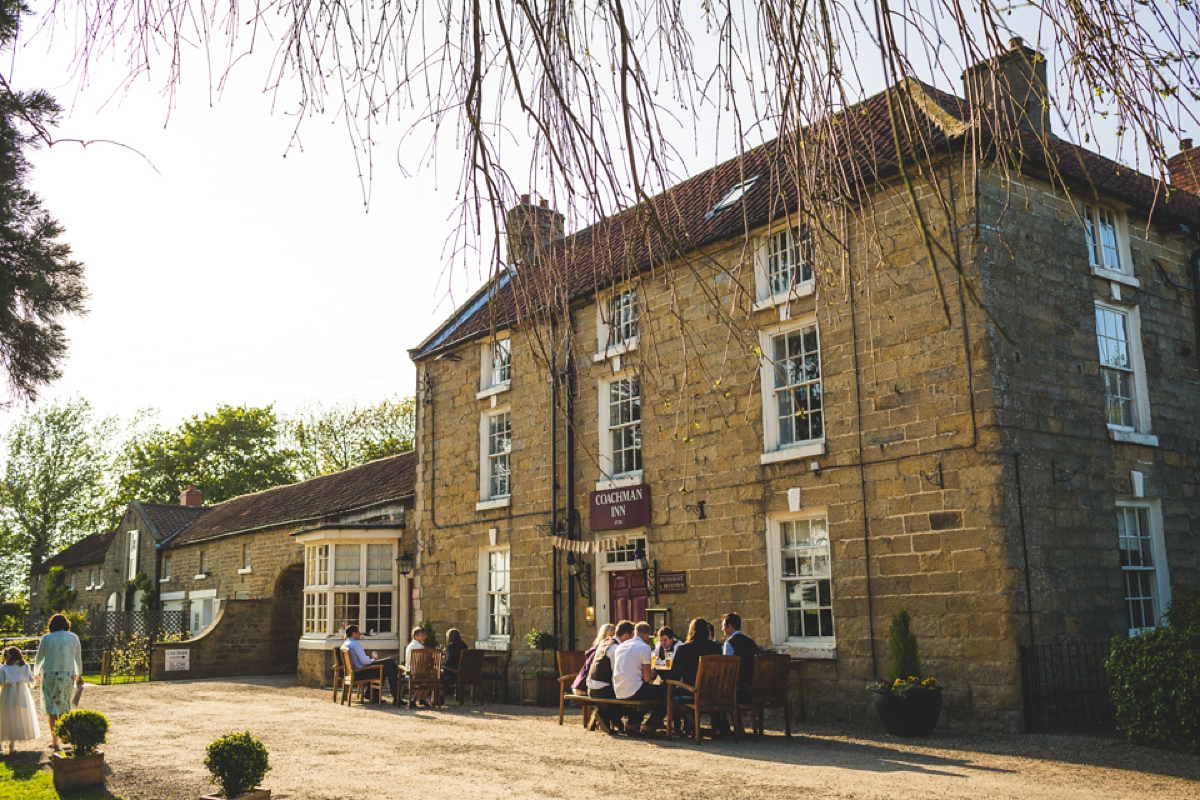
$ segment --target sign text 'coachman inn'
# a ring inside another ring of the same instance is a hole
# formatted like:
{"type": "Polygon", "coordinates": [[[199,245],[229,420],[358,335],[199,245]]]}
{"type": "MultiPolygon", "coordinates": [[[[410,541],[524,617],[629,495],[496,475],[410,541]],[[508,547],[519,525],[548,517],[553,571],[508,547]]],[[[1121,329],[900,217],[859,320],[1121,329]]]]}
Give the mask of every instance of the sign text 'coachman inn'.
{"type": "Polygon", "coordinates": [[[635,528],[647,525],[650,521],[650,497],[649,486],[639,485],[592,492],[590,496],[590,527],[592,531],[635,528]]]}

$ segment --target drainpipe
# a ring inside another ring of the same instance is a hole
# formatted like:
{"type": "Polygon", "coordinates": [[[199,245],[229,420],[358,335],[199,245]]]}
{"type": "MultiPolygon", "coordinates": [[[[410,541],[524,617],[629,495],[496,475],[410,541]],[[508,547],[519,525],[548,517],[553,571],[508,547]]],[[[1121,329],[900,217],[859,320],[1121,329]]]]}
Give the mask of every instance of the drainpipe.
{"type": "MultiPolygon", "coordinates": [[[[566,517],[567,539],[578,538],[580,528],[575,507],[576,486],[575,481],[575,428],[573,416],[575,389],[575,363],[570,338],[568,334],[564,349],[565,366],[559,376],[564,383],[565,392],[564,405],[564,412],[566,456],[566,517]]],[[[575,596],[574,587],[568,587],[572,589],[569,593],[569,639],[570,649],[576,649],[575,616],[575,596]]]]}

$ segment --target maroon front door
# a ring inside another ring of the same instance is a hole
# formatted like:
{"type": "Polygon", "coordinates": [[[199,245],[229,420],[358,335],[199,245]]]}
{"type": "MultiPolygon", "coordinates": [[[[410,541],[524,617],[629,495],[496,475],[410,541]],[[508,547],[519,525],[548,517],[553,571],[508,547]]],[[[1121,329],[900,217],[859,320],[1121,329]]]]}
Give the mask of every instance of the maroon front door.
{"type": "Polygon", "coordinates": [[[609,572],[609,581],[610,621],[615,623],[624,619],[636,622],[645,620],[648,603],[648,592],[644,574],[637,569],[609,572]]]}

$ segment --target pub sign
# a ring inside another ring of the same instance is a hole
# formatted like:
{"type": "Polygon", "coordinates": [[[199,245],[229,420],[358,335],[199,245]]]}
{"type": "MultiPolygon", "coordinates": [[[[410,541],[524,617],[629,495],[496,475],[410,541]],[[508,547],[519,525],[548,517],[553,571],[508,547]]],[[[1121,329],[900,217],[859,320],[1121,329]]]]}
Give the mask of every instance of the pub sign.
{"type": "Polygon", "coordinates": [[[590,530],[599,531],[621,529],[631,529],[645,526],[650,523],[650,496],[649,487],[645,484],[591,492],[590,498],[590,530]]]}

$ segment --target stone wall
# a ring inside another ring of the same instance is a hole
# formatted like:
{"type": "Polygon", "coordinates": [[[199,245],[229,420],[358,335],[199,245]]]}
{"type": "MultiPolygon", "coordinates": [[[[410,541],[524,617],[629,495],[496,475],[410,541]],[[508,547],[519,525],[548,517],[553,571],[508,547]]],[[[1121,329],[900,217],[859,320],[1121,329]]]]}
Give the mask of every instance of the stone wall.
{"type": "Polygon", "coordinates": [[[269,619],[272,601],[263,599],[253,600],[229,600],[223,603],[211,626],[200,635],[186,642],[154,643],[151,656],[151,680],[181,680],[245,675],[278,674],[278,653],[282,647],[295,652],[295,639],[278,637],[263,624],[264,619],[269,619]],[[190,653],[190,670],[166,672],[165,667],[165,654],[168,649],[187,649],[190,653]]]}

